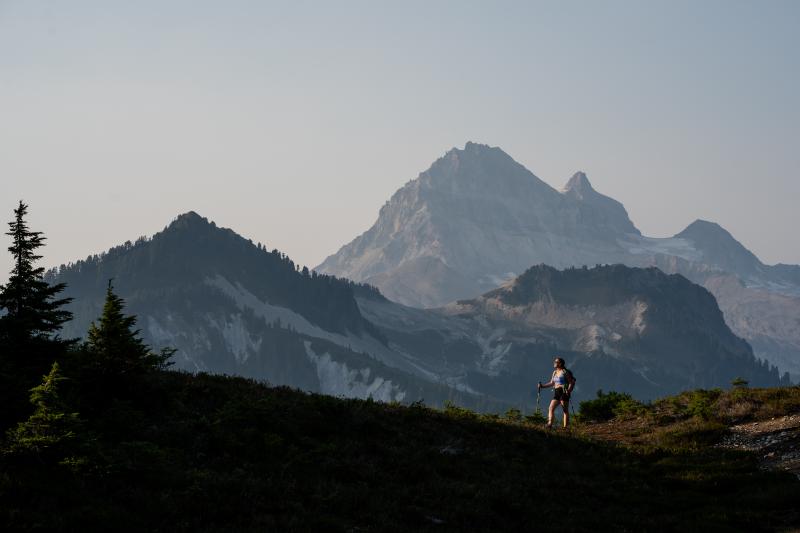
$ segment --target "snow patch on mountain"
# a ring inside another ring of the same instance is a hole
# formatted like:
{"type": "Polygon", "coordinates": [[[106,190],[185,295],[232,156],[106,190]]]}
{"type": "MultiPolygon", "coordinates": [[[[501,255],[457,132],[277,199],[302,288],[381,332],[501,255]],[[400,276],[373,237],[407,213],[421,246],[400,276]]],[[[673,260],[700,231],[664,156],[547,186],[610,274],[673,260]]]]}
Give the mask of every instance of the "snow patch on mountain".
{"type": "Polygon", "coordinates": [[[471,394],[481,394],[480,392],[471,387],[465,382],[466,378],[465,373],[460,375],[452,376],[443,376],[439,381],[444,384],[451,388],[455,389],[459,391],[471,394]]]}
{"type": "Polygon", "coordinates": [[[617,344],[623,338],[621,334],[606,328],[598,324],[592,324],[582,328],[577,338],[573,344],[573,350],[584,352],[588,352],[601,351],[607,355],[614,357],[619,357],[620,353],[617,344]]]}
{"type": "Polygon", "coordinates": [[[632,370],[650,384],[656,387],[660,387],[662,385],[659,383],[654,381],[649,377],[650,371],[649,367],[645,366],[638,366],[636,367],[632,367],[632,370]]]}
{"type": "Polygon", "coordinates": [[[482,285],[489,285],[494,287],[498,287],[503,286],[511,282],[519,275],[514,272],[509,271],[502,274],[489,274],[479,278],[478,282],[482,285]]]}
{"type": "Polygon", "coordinates": [[[694,245],[686,239],[677,237],[665,238],[656,238],[642,236],[638,238],[625,241],[618,241],[620,245],[633,255],[666,255],[677,256],[690,261],[700,261],[702,258],[702,253],[696,249],[694,245]]]}
{"type": "Polygon", "coordinates": [[[647,322],[645,316],[648,306],[645,302],[637,301],[635,305],[633,317],[632,322],[632,326],[635,331],[639,334],[643,334],[647,326],[647,322]]]}
{"type": "Polygon", "coordinates": [[[371,398],[382,402],[401,401],[406,397],[406,392],[392,382],[376,375],[372,376],[371,368],[351,369],[344,363],[333,360],[327,351],[320,355],[313,351],[310,340],[304,342],[306,354],[310,361],[316,365],[321,392],[324,394],[363,399],[371,398]]]}
{"type": "MultiPolygon", "coordinates": [[[[481,367],[487,375],[496,376],[502,371],[506,364],[506,357],[513,346],[513,342],[501,342],[506,332],[506,328],[497,328],[492,330],[487,328],[490,334],[486,335],[476,334],[475,339],[482,351],[481,358],[481,367]]],[[[487,324],[481,324],[486,328],[487,324]]],[[[480,323],[480,319],[476,320],[480,323]]]]}
{"type": "Polygon", "coordinates": [[[161,325],[155,317],[151,316],[146,316],[147,326],[146,328],[150,338],[156,343],[167,345],[174,345],[176,340],[176,336],[171,328],[166,328],[161,325]]]}
{"type": "Polygon", "coordinates": [[[800,286],[795,285],[785,282],[780,282],[768,281],[752,277],[750,277],[743,280],[744,284],[747,288],[766,291],[779,295],[797,298],[800,297],[800,286]]]}
{"type": "MultiPolygon", "coordinates": [[[[164,319],[165,324],[163,324],[155,317],[149,314],[146,318],[146,332],[154,344],[162,346],[178,346],[183,344],[175,332],[187,330],[173,316],[168,314],[164,319]]],[[[198,372],[209,370],[205,362],[194,355],[193,351],[184,349],[176,352],[172,357],[181,368],[191,369],[198,372]]],[[[200,330],[198,334],[192,340],[192,345],[197,348],[211,349],[211,344],[204,331],[200,330]]]]}
{"type": "Polygon", "coordinates": [[[244,323],[243,323],[241,314],[235,314],[226,319],[217,321],[209,317],[209,322],[220,331],[226,343],[228,348],[235,358],[238,364],[243,364],[248,360],[251,354],[258,353],[262,342],[262,338],[253,339],[244,323]]]}
{"type": "Polygon", "coordinates": [[[595,324],[583,328],[581,333],[573,348],[578,351],[591,352],[603,349],[606,332],[602,326],[595,324]]]}

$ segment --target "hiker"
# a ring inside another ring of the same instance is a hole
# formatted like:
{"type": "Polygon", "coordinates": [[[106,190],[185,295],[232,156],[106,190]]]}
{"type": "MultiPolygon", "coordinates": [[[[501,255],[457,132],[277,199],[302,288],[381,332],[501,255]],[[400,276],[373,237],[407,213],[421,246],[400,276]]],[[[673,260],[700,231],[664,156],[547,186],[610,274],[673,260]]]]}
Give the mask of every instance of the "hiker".
{"type": "Polygon", "coordinates": [[[576,381],[571,371],[565,367],[565,362],[563,358],[557,357],[554,361],[554,371],[550,381],[544,384],[539,381],[538,389],[554,387],[554,395],[549,407],[547,428],[552,428],[553,419],[556,407],[561,404],[563,413],[563,427],[567,428],[569,421],[569,400],[576,381]]]}

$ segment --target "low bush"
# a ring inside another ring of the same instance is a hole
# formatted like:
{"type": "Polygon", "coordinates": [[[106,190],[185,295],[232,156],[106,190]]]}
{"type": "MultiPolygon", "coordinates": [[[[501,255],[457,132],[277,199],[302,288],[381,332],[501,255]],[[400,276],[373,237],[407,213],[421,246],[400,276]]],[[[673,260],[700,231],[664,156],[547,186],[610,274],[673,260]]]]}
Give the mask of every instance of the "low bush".
{"type": "Polygon", "coordinates": [[[444,413],[449,416],[457,418],[477,419],[478,415],[474,412],[469,409],[459,406],[448,400],[444,404],[444,413]]]}
{"type": "Polygon", "coordinates": [[[521,411],[517,408],[511,407],[506,412],[503,417],[506,421],[519,423],[523,420],[523,416],[521,411]]]}
{"type": "Polygon", "coordinates": [[[691,416],[698,417],[704,420],[710,420],[713,416],[715,412],[715,403],[723,393],[720,389],[706,390],[700,389],[688,393],[688,400],[686,406],[686,412],[691,416]]]}
{"type": "Polygon", "coordinates": [[[581,419],[593,421],[602,421],[609,420],[615,417],[640,414],[648,410],[644,404],[634,399],[630,394],[611,391],[605,394],[602,390],[598,390],[596,399],[584,401],[580,402],[579,413],[581,419]]]}
{"type": "MultiPolygon", "coordinates": [[[[718,417],[720,400],[724,392],[720,389],[703,390],[705,389],[700,389],[691,391],[686,391],[678,395],[659,400],[654,404],[655,410],[663,420],[679,420],[696,417],[703,420],[710,420],[718,417]]],[[[741,391],[745,392],[749,389],[738,389],[733,392],[741,391]]]]}
{"type": "Polygon", "coordinates": [[[704,420],[699,417],[680,422],[661,431],[654,431],[651,444],[674,453],[679,452],[695,452],[713,445],[721,440],[728,430],[726,425],[718,422],[704,420]]]}

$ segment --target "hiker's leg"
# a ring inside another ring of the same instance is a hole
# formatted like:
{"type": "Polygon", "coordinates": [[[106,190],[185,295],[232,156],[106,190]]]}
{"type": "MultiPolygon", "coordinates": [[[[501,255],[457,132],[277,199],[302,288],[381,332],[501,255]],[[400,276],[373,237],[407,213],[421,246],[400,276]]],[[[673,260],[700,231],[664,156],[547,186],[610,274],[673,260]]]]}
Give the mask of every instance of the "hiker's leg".
{"type": "Polygon", "coordinates": [[[557,400],[553,399],[550,403],[548,414],[548,426],[551,426],[552,424],[556,407],[559,403],[557,400]]]}
{"type": "Polygon", "coordinates": [[[563,427],[567,429],[569,422],[569,404],[568,400],[563,400],[561,401],[561,405],[563,412],[563,427]]]}

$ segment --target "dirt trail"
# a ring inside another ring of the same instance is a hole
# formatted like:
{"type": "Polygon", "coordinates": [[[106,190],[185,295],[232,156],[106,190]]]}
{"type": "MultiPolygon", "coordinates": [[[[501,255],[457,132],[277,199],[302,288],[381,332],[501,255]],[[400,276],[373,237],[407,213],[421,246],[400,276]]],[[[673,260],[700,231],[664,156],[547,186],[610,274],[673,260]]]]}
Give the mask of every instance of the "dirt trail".
{"type": "Polygon", "coordinates": [[[731,433],[725,437],[719,446],[729,448],[751,451],[758,454],[760,464],[762,469],[784,470],[796,474],[800,479],[800,412],[792,415],[777,417],[767,420],[737,425],[730,428],[731,433]]]}

